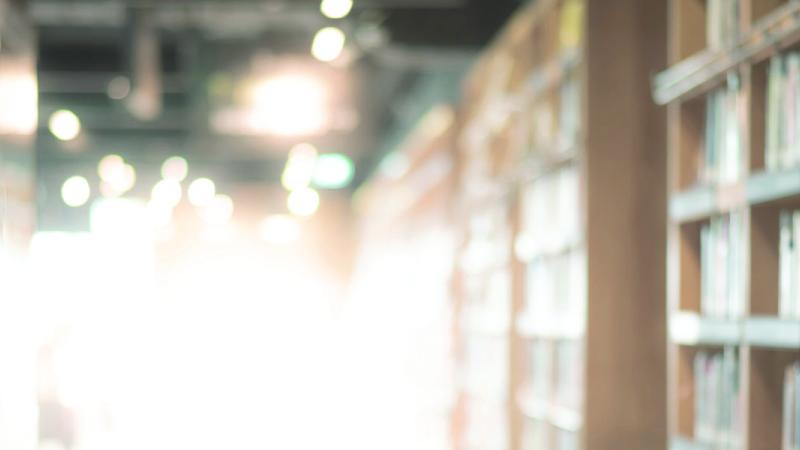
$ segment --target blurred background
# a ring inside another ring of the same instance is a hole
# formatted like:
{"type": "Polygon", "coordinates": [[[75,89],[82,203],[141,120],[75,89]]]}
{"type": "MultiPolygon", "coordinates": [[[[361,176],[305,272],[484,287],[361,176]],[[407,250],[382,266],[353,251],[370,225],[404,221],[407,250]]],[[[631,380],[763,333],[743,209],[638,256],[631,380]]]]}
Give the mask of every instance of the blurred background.
{"type": "MultiPolygon", "coordinates": [[[[432,269],[411,283],[399,281],[414,263],[391,255],[372,257],[354,197],[378,172],[404,169],[396,151],[423,115],[458,96],[460,80],[483,47],[519,5],[517,1],[429,0],[265,0],[249,1],[4,0],[0,2],[0,424],[0,448],[10,450],[280,448],[389,448],[443,448],[448,438],[449,381],[446,286],[437,285],[448,269],[452,237],[434,230],[402,253],[423,258],[432,269]]],[[[445,128],[453,121],[453,110],[441,106],[436,119],[445,128]]]]}
{"type": "Polygon", "coordinates": [[[799,450],[800,436],[800,0],[0,0],[0,450],[799,450]]]}

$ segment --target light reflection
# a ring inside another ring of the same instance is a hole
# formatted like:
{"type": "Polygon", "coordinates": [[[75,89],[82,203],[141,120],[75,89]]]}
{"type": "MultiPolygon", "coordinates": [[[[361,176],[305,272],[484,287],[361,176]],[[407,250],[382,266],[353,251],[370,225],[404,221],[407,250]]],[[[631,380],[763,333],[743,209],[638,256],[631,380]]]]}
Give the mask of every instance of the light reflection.
{"type": "Polygon", "coordinates": [[[318,210],[320,203],[320,198],[318,192],[311,188],[302,188],[290,192],[287,201],[287,207],[290,213],[299,217],[309,217],[314,215],[318,210]]]}
{"type": "Polygon", "coordinates": [[[216,193],[216,186],[213,181],[207,178],[198,178],[192,182],[189,186],[187,194],[190,204],[200,207],[209,205],[214,200],[216,193]]]}
{"type": "Polygon", "coordinates": [[[252,129],[260,129],[273,134],[286,136],[315,134],[323,130],[328,125],[328,115],[327,92],[320,81],[307,75],[297,74],[286,74],[264,80],[254,86],[251,93],[253,110],[250,118],[252,129]]]}

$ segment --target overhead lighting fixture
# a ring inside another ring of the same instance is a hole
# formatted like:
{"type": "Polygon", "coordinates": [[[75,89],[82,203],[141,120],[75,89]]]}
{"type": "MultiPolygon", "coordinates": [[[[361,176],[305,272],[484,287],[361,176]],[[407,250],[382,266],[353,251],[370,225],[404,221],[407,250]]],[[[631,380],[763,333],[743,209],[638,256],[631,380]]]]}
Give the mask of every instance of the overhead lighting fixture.
{"type": "Polygon", "coordinates": [[[268,133],[286,136],[297,136],[318,133],[326,127],[328,122],[327,95],[324,87],[320,81],[310,76],[297,74],[280,76],[268,79],[255,86],[252,92],[253,112],[251,119],[253,128],[263,130],[268,133]]]}
{"type": "Polygon", "coordinates": [[[192,182],[189,186],[187,194],[190,204],[197,206],[207,206],[213,201],[216,195],[216,187],[213,181],[207,178],[198,178],[192,182]]]}
{"type": "Polygon", "coordinates": [[[107,94],[111,99],[118,100],[123,100],[130,94],[131,90],[131,82],[127,77],[123,76],[116,76],[109,81],[107,88],[107,94]]]}
{"type": "Polygon", "coordinates": [[[330,62],[336,60],[341,54],[344,49],[346,38],[344,33],[341,29],[334,27],[327,27],[318,31],[313,39],[311,51],[312,55],[317,59],[324,62],[330,62]]]}
{"type": "Polygon", "coordinates": [[[67,179],[63,184],[61,190],[62,199],[67,206],[74,207],[76,208],[85,205],[88,201],[91,195],[91,189],[88,180],[81,176],[74,176],[67,179]]]}
{"type": "Polygon", "coordinates": [[[290,191],[308,187],[314,174],[317,157],[317,149],[311,144],[304,143],[296,145],[290,152],[288,159],[281,178],[281,182],[284,188],[290,191]]]}
{"type": "Polygon", "coordinates": [[[340,189],[345,187],[352,181],[354,174],[354,164],[350,158],[342,154],[334,153],[320,155],[317,159],[314,169],[313,179],[313,184],[317,187],[325,189],[340,189]]]}
{"type": "Polygon", "coordinates": [[[322,14],[331,19],[341,19],[347,16],[351,12],[353,5],[353,0],[322,0],[320,7],[322,14]]]}
{"type": "Polygon", "coordinates": [[[70,141],[76,138],[79,134],[81,130],[81,125],[80,120],[74,112],[67,110],[59,110],[51,114],[48,123],[49,131],[58,139],[62,141],[70,141]]]}
{"type": "Polygon", "coordinates": [[[299,217],[309,217],[314,215],[318,210],[320,203],[320,198],[318,192],[311,188],[303,188],[290,192],[287,201],[287,207],[290,213],[299,217]]]}

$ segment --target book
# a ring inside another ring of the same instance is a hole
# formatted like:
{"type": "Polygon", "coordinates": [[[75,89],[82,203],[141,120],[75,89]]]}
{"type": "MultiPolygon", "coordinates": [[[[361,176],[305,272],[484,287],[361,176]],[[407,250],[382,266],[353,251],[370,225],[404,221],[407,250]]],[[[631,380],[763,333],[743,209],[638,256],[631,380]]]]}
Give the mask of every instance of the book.
{"type": "Polygon", "coordinates": [[[707,317],[723,319],[733,319],[741,317],[745,313],[744,276],[745,265],[744,230],[744,218],[742,212],[734,212],[729,214],[713,217],[700,228],[701,314],[707,317]]]}
{"type": "Polygon", "coordinates": [[[730,74],[726,86],[709,93],[706,102],[704,139],[703,144],[699,178],[701,182],[712,184],[721,183],[732,183],[738,181],[743,175],[745,171],[744,156],[741,134],[744,113],[741,92],[741,84],[738,74],[730,74]]]}
{"type": "Polygon", "coordinates": [[[766,117],[765,166],[770,171],[791,169],[800,166],[800,51],[793,51],[773,56],[770,60],[767,73],[766,117]]]}
{"type": "Polygon", "coordinates": [[[800,319],[800,210],[785,210],[780,212],[779,221],[780,230],[779,235],[779,316],[790,319],[800,319]]]}
{"type": "Polygon", "coordinates": [[[782,416],[782,450],[796,450],[800,449],[800,360],[788,366],[785,372],[783,393],[782,416]]]}
{"type": "Polygon", "coordinates": [[[736,347],[726,347],[717,351],[701,350],[696,353],[694,363],[695,440],[715,448],[740,448],[743,425],[742,406],[743,402],[738,354],[736,347]]]}

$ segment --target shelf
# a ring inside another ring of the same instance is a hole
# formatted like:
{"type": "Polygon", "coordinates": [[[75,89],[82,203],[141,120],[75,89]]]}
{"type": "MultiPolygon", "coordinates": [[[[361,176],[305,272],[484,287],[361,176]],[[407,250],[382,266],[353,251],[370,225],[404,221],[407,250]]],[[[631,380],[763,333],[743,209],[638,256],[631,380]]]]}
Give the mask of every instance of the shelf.
{"type": "Polygon", "coordinates": [[[701,317],[698,313],[680,312],[672,314],[669,320],[669,334],[672,341],[677,344],[693,346],[698,345],[737,345],[741,343],[742,337],[742,330],[741,323],[736,320],[716,319],[701,317]]]}
{"type": "Polygon", "coordinates": [[[524,395],[520,395],[518,401],[520,410],[525,417],[536,420],[544,421],[559,429],[572,432],[576,432],[580,431],[583,425],[583,420],[580,413],[572,409],[550,404],[546,402],[532,399],[524,395]]]}
{"type": "Polygon", "coordinates": [[[769,172],[760,172],[753,175],[748,179],[746,191],[747,200],[751,204],[760,204],[784,200],[794,197],[800,199],[800,167],[794,169],[781,171],[769,172]]]}
{"type": "Polygon", "coordinates": [[[686,223],[705,219],[715,215],[752,205],[753,206],[793,199],[800,201],[800,168],[770,172],[759,172],[752,175],[744,182],[735,183],[717,186],[707,185],[697,185],[672,195],[669,204],[669,213],[672,220],[679,223],[686,223]]]}
{"type": "Polygon", "coordinates": [[[745,342],[753,347],[757,347],[781,349],[800,349],[800,320],[783,319],[775,317],[752,317],[746,320],[744,326],[744,330],[745,342]]]}
{"type": "Polygon", "coordinates": [[[747,202],[746,188],[744,183],[736,183],[722,186],[698,185],[672,195],[669,204],[669,213],[672,220],[679,223],[691,222],[706,219],[714,215],[730,211],[737,208],[745,206],[747,202]]]}
{"type": "Polygon", "coordinates": [[[670,450],[714,450],[711,445],[699,443],[689,439],[674,437],[670,439],[670,450]]]}
{"type": "Polygon", "coordinates": [[[664,105],[678,101],[683,101],[701,94],[723,81],[727,73],[746,63],[754,63],[764,60],[784,48],[800,41],[800,3],[791,1],[757,22],[751,32],[747,33],[738,43],[728,50],[714,52],[706,50],[691,57],[656,75],[653,81],[653,96],[657,104],[664,105]]]}

